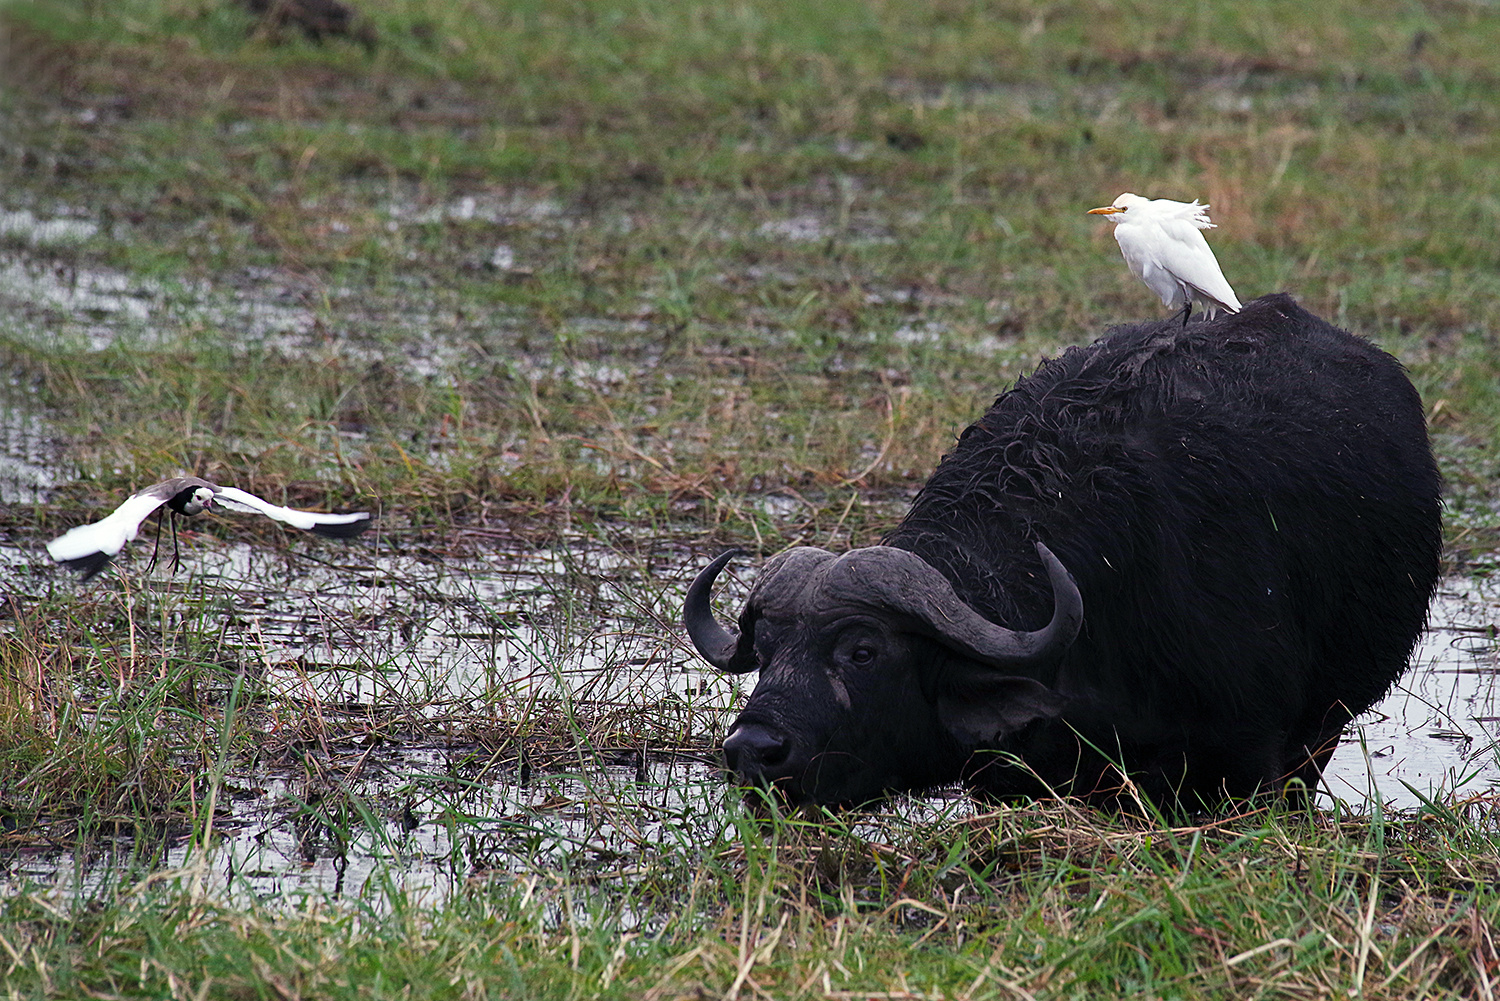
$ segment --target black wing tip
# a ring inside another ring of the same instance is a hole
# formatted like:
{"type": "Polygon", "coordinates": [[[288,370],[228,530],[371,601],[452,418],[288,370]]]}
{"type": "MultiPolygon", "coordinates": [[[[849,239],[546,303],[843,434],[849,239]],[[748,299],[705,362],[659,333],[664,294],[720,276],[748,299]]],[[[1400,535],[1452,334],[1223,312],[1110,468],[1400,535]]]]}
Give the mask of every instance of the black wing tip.
{"type": "Polygon", "coordinates": [[[80,572],[79,583],[87,582],[108,566],[113,560],[114,554],[106,553],[101,551],[80,557],[57,561],[63,566],[80,572]]]}
{"type": "Polygon", "coordinates": [[[362,517],[354,521],[339,523],[322,523],[316,524],[309,530],[322,537],[343,539],[352,538],[361,534],[373,524],[373,520],[368,513],[363,513],[362,517]]]}

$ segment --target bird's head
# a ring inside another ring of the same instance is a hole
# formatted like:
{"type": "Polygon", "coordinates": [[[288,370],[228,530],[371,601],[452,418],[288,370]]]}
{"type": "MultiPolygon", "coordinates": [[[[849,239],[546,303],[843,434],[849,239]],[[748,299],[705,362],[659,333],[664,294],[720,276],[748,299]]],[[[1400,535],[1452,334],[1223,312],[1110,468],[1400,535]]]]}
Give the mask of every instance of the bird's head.
{"type": "Polygon", "coordinates": [[[179,494],[169,502],[169,506],[183,515],[188,516],[196,515],[210,508],[214,494],[213,490],[205,486],[196,486],[179,494]]]}
{"type": "Polygon", "coordinates": [[[1132,209],[1137,216],[1150,204],[1150,200],[1129,192],[1119,195],[1111,205],[1095,208],[1088,210],[1088,214],[1097,214],[1107,216],[1111,222],[1119,223],[1131,217],[1132,209]]]}

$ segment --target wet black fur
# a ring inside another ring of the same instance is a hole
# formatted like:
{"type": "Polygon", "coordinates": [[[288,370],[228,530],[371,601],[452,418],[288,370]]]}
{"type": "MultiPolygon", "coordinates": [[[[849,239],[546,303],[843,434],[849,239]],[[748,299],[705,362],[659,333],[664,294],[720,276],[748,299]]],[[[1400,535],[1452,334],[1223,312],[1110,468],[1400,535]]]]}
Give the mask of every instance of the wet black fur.
{"type": "MultiPolygon", "coordinates": [[[[1286,295],[1272,295],[1210,322],[1182,325],[1176,318],[1114,328],[1094,344],[1070,349],[1006,391],[945,457],[885,544],[915,552],[946,575],[962,598],[992,621],[1014,628],[1038,629],[1049,617],[1053,601],[1032,540],[1042,540],[1072,573],[1083,597],[1084,627],[1064,658],[1034,676],[1067,699],[1068,709],[981,748],[923,734],[923,746],[888,752],[924,764],[908,773],[927,783],[963,778],[1000,798],[1055,790],[1109,800],[1125,789],[1106,759],[1122,760],[1136,788],[1160,803],[1212,803],[1280,788],[1290,777],[1313,783],[1346,722],[1376,701],[1403,671],[1422,626],[1439,571],[1441,491],[1419,397],[1398,362],[1380,349],[1309,314],[1286,295]],[[1027,767],[1015,767],[993,749],[1017,755],[1027,767]]],[[[908,704],[854,707],[879,718],[891,744],[902,744],[905,721],[931,718],[929,709],[908,704]]],[[[926,654],[919,686],[927,700],[942,690],[944,666],[926,654]]]]}
{"type": "MultiPolygon", "coordinates": [[[[1429,448],[1421,400],[1398,363],[1378,348],[1307,313],[1286,296],[1275,294],[1207,324],[1152,322],[1115,328],[1094,344],[1068,350],[1005,393],[944,458],[887,544],[916,552],[943,572],[967,601],[995,622],[1034,629],[1050,614],[1051,598],[1030,540],[1046,542],[1075,576],[1085,603],[1084,629],[1049,684],[1092,705],[1073,722],[1086,738],[1148,768],[1146,783],[1202,793],[1247,794],[1282,780],[1382,695],[1403,670],[1425,619],[1440,560],[1440,480],[1429,448]]],[[[1051,783],[1066,785],[1075,772],[1077,740],[1058,723],[1040,725],[1013,749],[1051,783]],[[1038,760],[1044,747],[1066,760],[1038,760]]],[[[1016,770],[989,766],[977,780],[997,791],[1029,787],[1016,770]]]]}

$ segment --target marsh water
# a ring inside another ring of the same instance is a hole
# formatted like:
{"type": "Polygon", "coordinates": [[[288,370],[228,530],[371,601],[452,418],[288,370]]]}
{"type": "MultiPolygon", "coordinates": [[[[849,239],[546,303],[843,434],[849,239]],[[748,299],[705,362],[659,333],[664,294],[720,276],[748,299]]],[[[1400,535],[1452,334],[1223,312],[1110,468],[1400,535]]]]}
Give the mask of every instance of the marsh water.
{"type": "Polygon", "coordinates": [[[1500,704],[1497,700],[1496,680],[1500,673],[1500,587],[1487,577],[1450,577],[1443,582],[1429,614],[1429,624],[1405,676],[1374,709],[1359,718],[1337,751],[1324,781],[1330,794],[1355,804],[1378,801],[1400,807],[1419,806],[1423,797],[1445,800],[1492,796],[1500,782],[1500,704]]]}
{"type": "MultiPolygon", "coordinates": [[[[18,602],[20,617],[0,617],[0,631],[24,630],[27,601],[42,597],[110,606],[120,631],[97,638],[99,663],[131,644],[184,645],[209,664],[210,700],[242,693],[273,745],[257,757],[231,759],[229,771],[197,792],[212,823],[171,823],[86,847],[27,841],[0,858],[0,880],[88,880],[101,871],[189,866],[239,892],[274,895],[326,890],[355,892],[376,879],[440,893],[476,875],[587,868],[607,879],[628,878],[639,860],[665,842],[698,843],[725,823],[731,792],[715,769],[713,747],[754,680],[706,673],[675,623],[687,582],[706,557],[686,544],[702,525],[548,527],[539,543],[496,521],[428,535],[382,527],[352,547],[300,539],[287,546],[226,542],[211,532],[184,533],[181,568],[146,571],[145,538],[121,570],[80,585],[45,559],[42,533],[25,527],[27,507],[41,514],[52,490],[77,478],[25,383],[0,382],[0,500],[10,511],[11,535],[0,535],[0,591],[18,602]],[[590,751],[566,735],[587,730],[590,751]]],[[[1323,798],[1363,810],[1492,796],[1500,778],[1497,760],[1500,590],[1484,575],[1446,579],[1410,671],[1380,705],[1360,719],[1332,760],[1323,798]]],[[[206,318],[244,344],[272,345],[283,356],[316,358],[329,349],[314,312],[293,295],[236,287],[169,285],[103,269],[49,266],[24,253],[0,253],[0,300],[15,307],[3,320],[8,337],[41,350],[62,340],[88,352],[127,337],[146,343],[175,317],[206,318]]],[[[451,368],[453,345],[427,335],[431,319],[419,308],[384,318],[402,327],[401,344],[368,348],[421,376],[451,368]]],[[[87,218],[0,211],[0,236],[35,247],[87,240],[96,232],[87,218]]],[[[553,202],[458,203],[419,214],[391,206],[392,225],[480,216],[558,224],[553,202]]],[[[605,389],[630,380],[632,372],[608,359],[580,361],[562,375],[605,389]]],[[[967,809],[953,789],[892,804],[896,812],[967,809]]],[[[797,500],[771,495],[761,514],[787,523],[803,516],[797,500]]],[[[608,321],[569,320],[577,336],[620,334],[608,321]]],[[[786,240],[818,237],[815,220],[769,234],[786,240]]],[[[753,572],[725,580],[721,600],[731,607],[753,572]]],[[[937,340],[937,330],[903,326],[896,339],[937,340]]],[[[489,265],[508,272],[515,252],[501,244],[489,265]]],[[[336,348],[350,358],[365,350],[352,334],[336,348]]]]}
{"type": "MultiPolygon", "coordinates": [[[[699,843],[726,823],[729,791],[715,768],[711,747],[753,681],[704,672],[674,623],[683,592],[702,557],[669,538],[631,544],[630,555],[583,534],[536,546],[477,536],[459,557],[400,551],[377,536],[352,548],[316,542],[290,549],[229,543],[195,531],[184,536],[181,569],[145,571],[144,553],[124,564],[135,596],[108,575],[80,586],[46,565],[37,539],[0,548],[0,562],[13,595],[38,586],[74,590],[77,601],[133,601],[166,634],[190,637],[255,685],[257,712],[285,715],[288,730],[316,718],[326,735],[291,738],[259,760],[231,765],[214,793],[212,832],[169,829],[96,843],[85,854],[36,845],[12,853],[4,865],[8,882],[84,879],[129,861],[149,869],[190,866],[231,892],[276,896],[314,891],[362,892],[375,883],[440,894],[477,875],[589,869],[608,879],[629,878],[641,859],[665,843],[699,843]],[[577,716],[595,733],[629,732],[628,721],[647,718],[669,741],[606,740],[594,748],[528,755],[523,741],[485,738],[486,721],[525,717],[528,711],[577,716]]],[[[1411,669],[1381,704],[1362,718],[1334,757],[1325,792],[1357,811],[1492,796],[1500,778],[1497,762],[1500,592],[1484,577],[1446,579],[1411,669]]],[[[954,790],[894,804],[894,810],[967,809],[954,790]]]]}

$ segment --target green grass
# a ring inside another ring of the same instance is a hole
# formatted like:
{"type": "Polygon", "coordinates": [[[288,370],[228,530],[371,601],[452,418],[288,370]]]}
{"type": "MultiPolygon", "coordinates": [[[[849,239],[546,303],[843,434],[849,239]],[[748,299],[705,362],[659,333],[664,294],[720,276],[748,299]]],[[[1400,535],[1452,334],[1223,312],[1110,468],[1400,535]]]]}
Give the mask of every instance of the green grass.
{"type": "Polygon", "coordinates": [[[476,500],[650,505],[663,496],[721,503],[747,490],[911,487],[991,397],[1042,357],[1158,307],[1124,270],[1106,228],[1082,212],[1126,188],[1211,201],[1216,252],[1244,298],[1288,288],[1311,308],[1396,350],[1448,427],[1474,447],[1445,457],[1473,481],[1471,455],[1500,447],[1495,393],[1497,113],[1488,99],[1497,16],[1483,8],[1351,7],[1346,17],[1294,4],[1199,5],[1191,17],[1164,16],[1153,4],[1094,4],[1039,15],[1030,5],[605,5],[365,4],[377,45],[259,32],[227,4],[142,2],[123,5],[11,4],[9,200],[43,214],[80,212],[103,223],[97,235],[72,246],[12,248],[45,265],[151,284],[149,320],[103,316],[115,342],[97,351],[98,324],[62,308],[23,307],[3,332],[7,358],[39,381],[81,471],[109,492],[175,464],[348,503],[374,494],[391,510],[449,515],[476,500]]]}
{"type": "MultiPolygon", "coordinates": [[[[1083,213],[1125,191],[1211,202],[1214,250],[1244,300],[1279,289],[1400,356],[1424,396],[1446,480],[1454,557],[1488,559],[1500,528],[1500,200],[1499,11],[1479,3],[939,3],[462,2],[363,0],[361,37],[312,43],[218,0],[17,0],[0,8],[0,313],[1,405],[43,415],[67,480],[48,503],[0,509],[6,539],[31,545],[181,467],[302,506],[380,506],[383,537],[408,553],[477,558],[504,539],[511,568],[585,540],[610,558],[576,556],[482,619],[492,653],[527,626],[529,661],[556,669],[613,622],[598,679],[634,669],[627,637],[646,636],[666,663],[681,652],[675,574],[708,544],[872,543],[966,423],[1039,359],[1160,308],[1124,269],[1107,227],[1083,213]],[[48,234],[13,222],[19,212],[86,225],[48,234]]],[[[79,591],[8,564],[4,590],[25,598],[0,640],[0,815],[9,843],[78,861],[76,881],[51,889],[17,876],[0,906],[0,986],[16,996],[733,998],[1492,997],[1499,974],[1494,801],[1484,794],[1361,819],[1262,812],[1184,830],[1054,803],[983,816],[906,800],[875,816],[754,821],[728,791],[702,792],[675,808],[603,777],[611,753],[710,754],[730,700],[544,698],[478,682],[452,697],[436,664],[356,713],[262,688],[260,652],[241,630],[261,587],[141,579],[79,591]],[[262,769],[287,779],[296,823],[387,864],[343,890],[257,896],[200,854],[224,837],[222,804],[262,769]],[[510,788],[522,758],[586,790],[584,820],[484,798],[510,788]],[[352,775],[346,751],[437,744],[456,762],[389,787],[352,775]],[[425,894],[403,881],[413,848],[390,819],[412,806],[443,833],[445,889],[425,894]]],[[[348,604],[311,604],[363,643],[349,677],[389,679],[422,615],[497,601],[476,591],[392,612],[373,583],[348,604]]],[[[387,568],[338,569],[404,587],[387,568]]]]}
{"type": "Polygon", "coordinates": [[[0,928],[14,961],[0,979],[21,996],[398,997],[683,997],[980,998],[1097,996],[1463,998],[1491,996],[1494,975],[1495,859],[1492,838],[1437,815],[1386,826],[1259,814],[1192,828],[1154,828],[1059,808],[1007,811],[966,820],[875,817],[857,834],[835,819],[816,823],[731,821],[721,836],[694,845],[674,840],[614,871],[541,870],[471,882],[440,903],[377,876],[342,901],[311,898],[299,907],[225,904],[202,870],[89,891],[23,892],[0,904],[0,928]]]}

